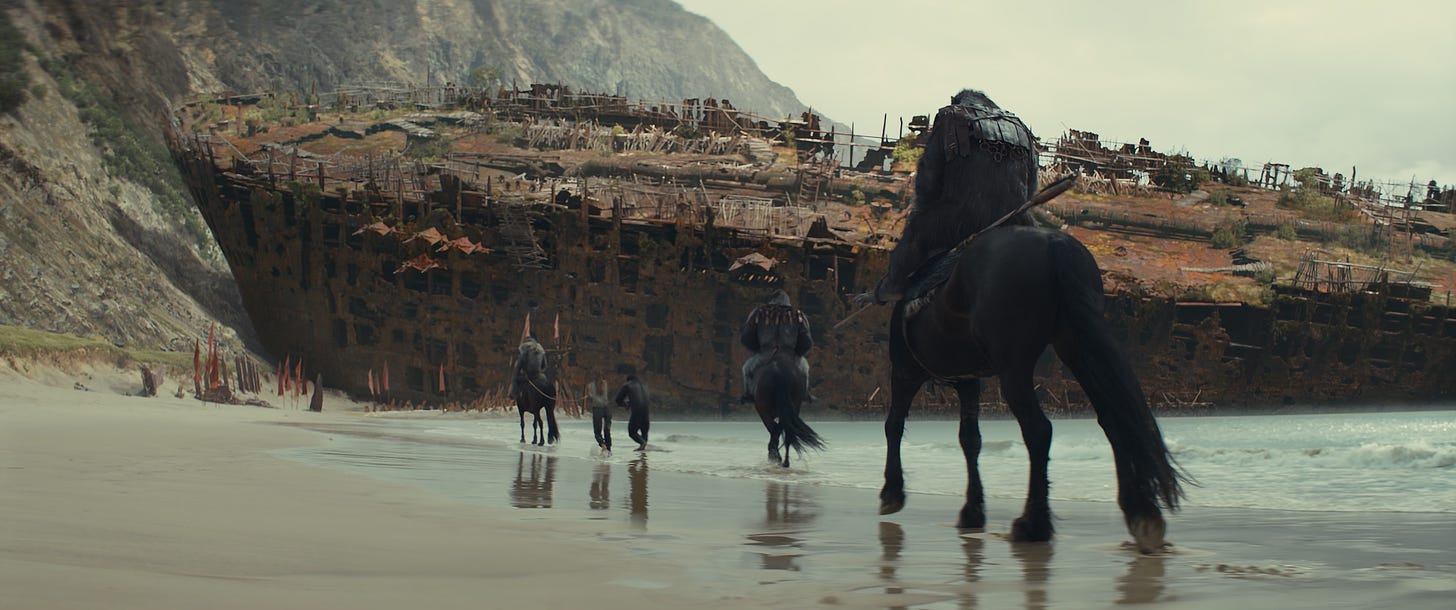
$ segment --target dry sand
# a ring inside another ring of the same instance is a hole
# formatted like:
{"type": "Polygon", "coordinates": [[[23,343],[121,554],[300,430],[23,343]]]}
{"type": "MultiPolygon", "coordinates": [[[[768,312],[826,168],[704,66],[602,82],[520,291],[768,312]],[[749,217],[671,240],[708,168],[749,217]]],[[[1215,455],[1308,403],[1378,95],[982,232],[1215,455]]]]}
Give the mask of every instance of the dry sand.
{"type": "Polygon", "coordinates": [[[873,491],[717,478],[651,470],[651,452],[625,463],[584,460],[589,442],[578,438],[541,451],[509,447],[424,445],[408,439],[396,422],[356,414],[206,405],[190,399],[138,398],[47,385],[0,370],[0,600],[0,608],[632,608],[898,608],[1105,607],[1129,602],[1195,608],[1449,607],[1456,598],[1456,522],[1446,514],[1367,514],[1191,509],[1169,520],[1176,553],[1147,558],[1126,550],[1120,517],[1111,505],[1056,503],[1061,536],[1052,544],[1011,544],[1001,536],[1018,506],[993,500],[991,531],[962,537],[948,524],[959,504],[955,498],[912,495],[908,509],[890,519],[876,516],[873,491]]]}

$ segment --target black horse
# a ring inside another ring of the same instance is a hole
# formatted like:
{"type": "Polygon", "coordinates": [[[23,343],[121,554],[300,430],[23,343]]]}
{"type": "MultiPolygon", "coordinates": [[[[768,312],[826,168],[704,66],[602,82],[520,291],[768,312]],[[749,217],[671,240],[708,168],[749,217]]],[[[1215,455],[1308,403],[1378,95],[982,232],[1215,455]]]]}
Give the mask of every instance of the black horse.
{"type": "Polygon", "coordinates": [[[796,355],[788,351],[777,351],[760,365],[755,374],[754,402],[757,412],[770,435],[768,446],[769,458],[787,468],[789,464],[789,449],[802,453],[804,448],[823,449],[824,445],[818,434],[800,418],[800,408],[806,397],[806,384],[796,355]],[[781,434],[783,439],[783,451],[781,456],[779,444],[781,434]]]}
{"type": "MultiPolygon", "coordinates": [[[[994,227],[965,244],[957,261],[926,265],[949,273],[944,282],[894,277],[896,262],[921,264],[1026,202],[1035,186],[1035,160],[1027,151],[1019,160],[1000,142],[991,142],[997,129],[975,124],[952,105],[942,111],[928,137],[918,172],[916,207],[901,239],[911,248],[891,254],[891,273],[875,295],[896,300],[890,327],[891,403],[885,426],[887,453],[880,514],[901,511],[906,500],[899,447],[912,400],[924,383],[934,380],[954,386],[960,402],[960,441],[969,472],[966,499],[956,525],[961,528],[983,528],[987,519],[977,464],[981,441],[978,425],[980,378],[997,376],[1005,403],[1019,422],[1031,464],[1028,495],[1022,514],[1012,525],[1013,541],[1049,541],[1054,531],[1049,507],[1047,470],[1052,428],[1038,401],[1033,380],[1034,365],[1049,344],[1074,375],[1089,398],[1113,450],[1118,480],[1118,500],[1128,528],[1142,552],[1154,552],[1164,545],[1165,524],[1159,506],[1176,511],[1183,478],[1171,458],[1130,363],[1121,352],[1104,319],[1102,275],[1091,253],[1070,234],[1028,226],[994,227]],[[948,235],[946,221],[913,223],[914,217],[971,219],[971,223],[948,235]]],[[[995,121],[997,108],[981,95],[995,121]]]]}
{"type": "Polygon", "coordinates": [[[547,372],[535,380],[517,373],[518,386],[515,395],[515,410],[521,417],[521,443],[526,443],[526,413],[531,413],[535,419],[531,423],[531,444],[543,445],[561,440],[561,429],[556,428],[556,380],[547,372]],[[546,426],[542,427],[542,411],[546,411],[546,426]]]}

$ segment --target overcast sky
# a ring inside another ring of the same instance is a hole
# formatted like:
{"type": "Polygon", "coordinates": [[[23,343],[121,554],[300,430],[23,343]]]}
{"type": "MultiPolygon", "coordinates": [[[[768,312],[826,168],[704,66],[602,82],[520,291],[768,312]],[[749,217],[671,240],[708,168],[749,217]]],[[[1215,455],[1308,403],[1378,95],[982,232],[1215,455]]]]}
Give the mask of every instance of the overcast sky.
{"type": "Polygon", "coordinates": [[[717,23],[753,58],[768,77],[793,89],[804,103],[861,133],[879,134],[883,114],[888,113],[892,138],[902,116],[932,114],[962,87],[980,88],[1004,108],[1018,114],[1042,139],[1053,139],[1066,128],[1098,132],[1104,140],[1133,141],[1145,136],[1161,152],[1185,151],[1200,159],[1238,158],[1257,170],[1266,160],[1348,173],[1354,164],[1359,178],[1456,184],[1456,2],[1403,0],[1362,2],[1337,0],[1179,2],[1042,0],[1035,2],[896,0],[678,0],[684,7],[717,23]]]}

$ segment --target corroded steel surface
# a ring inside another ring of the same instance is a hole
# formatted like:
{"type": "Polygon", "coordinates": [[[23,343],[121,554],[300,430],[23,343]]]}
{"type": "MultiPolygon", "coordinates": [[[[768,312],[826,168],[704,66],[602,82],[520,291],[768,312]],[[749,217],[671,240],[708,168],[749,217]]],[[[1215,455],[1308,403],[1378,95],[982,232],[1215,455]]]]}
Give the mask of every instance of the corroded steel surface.
{"type": "MultiPolygon", "coordinates": [[[[521,270],[505,255],[447,250],[443,269],[398,271],[403,263],[436,248],[426,240],[368,230],[376,204],[327,193],[301,197],[257,178],[216,171],[202,158],[183,159],[188,179],[228,258],[261,338],[273,352],[300,354],[332,384],[364,396],[369,372],[390,366],[396,399],[423,402],[465,401],[506,380],[512,352],[529,312],[535,330],[560,362],[564,382],[577,387],[598,376],[619,378],[634,372],[649,381],[665,410],[716,415],[736,412],[737,370],[746,354],[734,338],[744,318],[772,287],[784,286],[808,315],[819,342],[810,354],[821,409],[869,416],[879,413],[888,390],[885,350],[887,310],[875,308],[833,332],[828,329],[851,313],[847,297],[877,279],[885,267],[885,250],[824,240],[763,238],[721,228],[637,221],[613,222],[561,207],[486,199],[461,211],[469,222],[457,222],[448,212],[432,215],[446,237],[487,245],[501,243],[503,209],[526,211],[550,262],[544,269],[521,270]],[[773,274],[741,273],[731,262],[754,253],[777,261],[773,274]]],[[[1193,304],[1111,295],[1108,314],[1137,367],[1151,402],[1165,406],[1307,404],[1329,402],[1412,402],[1454,395],[1456,324],[1448,310],[1375,295],[1284,295],[1269,310],[1236,305],[1193,304]]],[[[1077,385],[1049,355],[1042,366],[1042,392],[1049,407],[1075,409],[1083,402],[1077,385]]],[[[994,382],[985,397],[995,404],[994,382]]]]}

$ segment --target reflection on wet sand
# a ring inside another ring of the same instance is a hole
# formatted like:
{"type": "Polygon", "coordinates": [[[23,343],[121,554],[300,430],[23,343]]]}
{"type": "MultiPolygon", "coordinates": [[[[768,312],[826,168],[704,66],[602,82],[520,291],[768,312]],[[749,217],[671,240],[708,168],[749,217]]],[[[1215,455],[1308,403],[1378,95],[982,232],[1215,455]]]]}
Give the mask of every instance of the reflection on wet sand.
{"type": "Polygon", "coordinates": [[[1165,557],[1140,555],[1129,562],[1127,574],[1119,579],[1118,591],[1123,595],[1116,601],[1127,604],[1158,602],[1164,591],[1165,557]]]}
{"type": "Polygon", "coordinates": [[[976,593],[977,584],[981,579],[981,572],[984,559],[984,540],[974,536],[962,536],[962,547],[965,557],[965,565],[964,574],[967,585],[959,596],[959,609],[964,610],[971,610],[978,607],[978,599],[976,593]]]}
{"type": "Polygon", "coordinates": [[[781,482],[765,482],[765,510],[764,531],[747,535],[748,545],[768,548],[774,550],[758,552],[762,569],[796,571],[801,569],[797,561],[804,554],[798,551],[802,546],[802,540],[795,536],[800,528],[813,521],[817,514],[812,498],[803,487],[781,482]]]}
{"type": "Polygon", "coordinates": [[[767,482],[765,488],[765,527],[772,528],[787,526],[805,526],[818,516],[817,505],[806,487],[782,482],[767,482]]]}
{"type": "Polygon", "coordinates": [[[634,527],[645,530],[648,517],[648,470],[647,457],[644,453],[628,464],[630,521],[634,527]]]}
{"type": "Polygon", "coordinates": [[[610,508],[610,498],[609,489],[611,470],[611,464],[600,462],[595,465],[589,491],[589,507],[593,510],[604,510],[610,508]]]}
{"type": "MultiPolygon", "coordinates": [[[[878,527],[878,535],[882,552],[880,570],[880,578],[894,585],[885,587],[886,594],[897,595],[904,593],[904,588],[899,585],[896,572],[899,558],[904,546],[905,535],[902,527],[897,523],[881,521],[878,527]]],[[[902,610],[906,607],[901,605],[889,606],[890,610],[902,610]]]]}
{"type": "Polygon", "coordinates": [[[517,474],[510,491],[511,505],[516,508],[551,508],[552,498],[557,457],[534,453],[530,454],[528,468],[526,451],[519,454],[517,474]]]}
{"type": "Polygon", "coordinates": [[[1053,553],[1053,544],[1048,542],[1012,542],[1011,547],[1012,554],[1021,563],[1024,583],[1025,605],[1026,610],[1044,610],[1047,606],[1047,590],[1046,585],[1051,573],[1050,564],[1053,553]]]}

